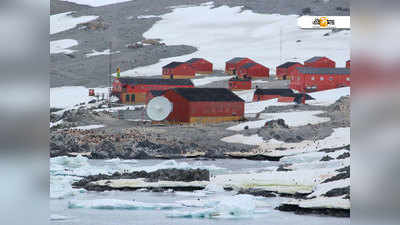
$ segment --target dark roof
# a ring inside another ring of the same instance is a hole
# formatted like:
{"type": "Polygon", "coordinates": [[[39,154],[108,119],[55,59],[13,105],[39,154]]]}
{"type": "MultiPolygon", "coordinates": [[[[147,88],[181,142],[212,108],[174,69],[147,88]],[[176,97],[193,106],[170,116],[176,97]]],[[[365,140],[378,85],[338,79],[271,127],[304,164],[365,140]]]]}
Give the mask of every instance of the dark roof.
{"type": "Polygon", "coordinates": [[[200,60],[203,60],[208,61],[202,58],[192,58],[192,59],[185,61],[188,63],[192,63],[196,62],[200,60]]]}
{"type": "Polygon", "coordinates": [[[256,89],[254,95],[279,95],[284,96],[294,94],[293,90],[291,89],[256,89]]]}
{"type": "Polygon", "coordinates": [[[136,85],[141,84],[145,84],[152,85],[150,84],[161,85],[193,85],[192,81],[189,79],[171,79],[151,78],[145,78],[125,77],[121,77],[119,79],[122,84],[136,85]]]}
{"type": "Polygon", "coordinates": [[[304,74],[338,74],[343,75],[350,74],[350,69],[346,68],[321,68],[303,67],[298,67],[299,72],[303,73],[304,74]]]}
{"type": "Polygon", "coordinates": [[[254,66],[258,64],[259,63],[248,63],[244,64],[244,65],[239,68],[242,68],[247,69],[254,66]]]}
{"type": "Polygon", "coordinates": [[[230,79],[228,80],[230,81],[251,81],[251,78],[242,78],[234,77],[230,79]]]}
{"type": "Polygon", "coordinates": [[[236,63],[244,59],[247,59],[243,57],[235,57],[227,61],[227,63],[236,63]]]}
{"type": "Polygon", "coordinates": [[[175,68],[180,65],[185,63],[187,62],[172,62],[162,67],[163,68],[175,68]]]}
{"type": "Polygon", "coordinates": [[[285,63],[280,65],[276,68],[288,68],[294,65],[299,64],[301,63],[295,62],[287,62],[285,63]]]}
{"type": "Polygon", "coordinates": [[[152,96],[160,96],[166,91],[164,90],[151,90],[150,92],[152,96]]]}
{"type": "Polygon", "coordinates": [[[316,56],[314,57],[313,57],[305,61],[305,63],[310,63],[315,62],[324,57],[320,56],[316,56]]]}
{"type": "Polygon", "coordinates": [[[314,98],[307,94],[299,93],[295,93],[291,94],[283,94],[280,96],[285,97],[294,97],[295,99],[295,100],[302,97],[304,94],[306,97],[305,101],[306,100],[314,100],[314,98]]]}
{"type": "Polygon", "coordinates": [[[239,97],[231,91],[227,89],[223,88],[174,88],[176,89],[171,89],[173,90],[178,94],[190,101],[201,102],[201,101],[220,102],[244,102],[244,100],[239,97]]]}

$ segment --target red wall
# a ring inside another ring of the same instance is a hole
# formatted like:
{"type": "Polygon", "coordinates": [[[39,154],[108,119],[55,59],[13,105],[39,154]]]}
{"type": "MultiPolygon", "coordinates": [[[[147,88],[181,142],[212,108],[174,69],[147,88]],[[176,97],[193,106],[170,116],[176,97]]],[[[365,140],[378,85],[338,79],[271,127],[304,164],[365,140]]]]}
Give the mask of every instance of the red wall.
{"type": "Polygon", "coordinates": [[[244,116],[244,102],[190,102],[190,116],[193,117],[207,117],[228,116],[244,116]]]}
{"type": "Polygon", "coordinates": [[[239,68],[238,72],[238,76],[241,77],[242,77],[245,75],[249,76],[247,77],[258,78],[268,78],[269,76],[269,68],[266,67],[259,64],[257,64],[249,68],[239,68]]]}
{"type": "Polygon", "coordinates": [[[280,95],[254,95],[253,100],[254,101],[263,101],[272,99],[280,97],[280,95]]]}
{"type": "Polygon", "coordinates": [[[163,72],[162,70],[163,75],[167,75],[170,76],[171,74],[175,77],[184,76],[195,76],[195,71],[193,67],[188,63],[184,63],[174,68],[163,68],[163,72]]]}
{"type": "Polygon", "coordinates": [[[301,92],[309,92],[326,90],[333,89],[345,86],[350,86],[351,82],[350,79],[350,75],[327,74],[303,74],[296,70],[294,70],[291,79],[290,84],[290,88],[297,90],[301,92]],[[317,88],[310,90],[305,87],[311,87],[314,86],[317,88]]]}
{"type": "Polygon", "coordinates": [[[324,57],[316,61],[311,63],[306,63],[305,61],[304,66],[306,67],[323,68],[334,68],[336,67],[336,63],[332,60],[326,57],[324,57]]]}
{"type": "Polygon", "coordinates": [[[226,63],[225,72],[227,73],[229,71],[234,71],[232,70],[238,71],[239,68],[243,65],[247,63],[254,63],[254,61],[250,59],[246,58],[247,59],[244,59],[236,63],[226,63]]]}
{"type": "Polygon", "coordinates": [[[286,75],[286,76],[290,76],[291,72],[297,68],[298,67],[303,67],[303,65],[299,63],[297,64],[295,64],[287,68],[277,68],[276,71],[276,76],[281,79],[286,75]]]}
{"type": "Polygon", "coordinates": [[[190,116],[189,112],[190,108],[189,102],[184,98],[176,93],[175,91],[171,90],[169,90],[162,95],[167,98],[171,101],[173,105],[173,109],[169,116],[168,116],[166,120],[172,122],[190,122],[190,116]]]}
{"type": "Polygon", "coordinates": [[[296,98],[292,97],[279,97],[278,100],[278,102],[294,102],[294,99],[296,98]]]}
{"type": "Polygon", "coordinates": [[[195,72],[212,72],[213,70],[213,64],[207,60],[201,59],[189,64],[194,68],[195,72]]]}
{"type": "Polygon", "coordinates": [[[229,89],[234,89],[247,90],[251,89],[252,85],[252,84],[251,80],[247,81],[229,81],[229,89]]]}

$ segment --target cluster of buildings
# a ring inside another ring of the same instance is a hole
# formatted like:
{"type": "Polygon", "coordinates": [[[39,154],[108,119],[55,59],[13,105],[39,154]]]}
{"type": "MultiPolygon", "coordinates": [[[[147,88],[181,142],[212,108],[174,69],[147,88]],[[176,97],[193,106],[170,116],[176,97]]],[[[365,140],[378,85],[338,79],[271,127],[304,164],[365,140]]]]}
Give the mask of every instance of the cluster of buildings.
{"type": "Polygon", "coordinates": [[[349,59],[346,63],[346,68],[336,68],[336,62],[326,57],[316,56],[318,57],[313,57],[306,61],[302,64],[298,62],[287,62],[281,65],[276,68],[276,75],[278,79],[285,80],[290,80],[290,88],[296,90],[300,92],[308,92],[319,91],[338,88],[343,87],[350,86],[350,66],[351,62],[349,59]]]}
{"type": "MultiPolygon", "coordinates": [[[[269,69],[251,59],[242,57],[236,57],[225,62],[225,73],[236,76],[228,80],[229,88],[195,88],[191,80],[197,74],[209,74],[213,72],[213,67],[212,63],[202,58],[193,58],[185,62],[172,62],[162,67],[162,78],[149,78],[119,77],[119,72],[112,86],[112,95],[117,96],[122,104],[147,104],[153,97],[164,96],[174,105],[173,110],[169,115],[166,120],[172,123],[207,123],[240,120],[244,118],[244,101],[231,91],[248,90],[252,89],[252,79],[269,79],[269,69]]],[[[313,57],[302,64],[297,62],[286,62],[276,68],[276,75],[279,80],[290,80],[290,88],[284,89],[255,89],[253,101],[263,101],[277,98],[279,102],[293,102],[302,103],[313,98],[305,93],[342,87],[350,85],[350,60],[346,62],[346,68],[336,68],[336,62],[326,57],[313,57]]]]}

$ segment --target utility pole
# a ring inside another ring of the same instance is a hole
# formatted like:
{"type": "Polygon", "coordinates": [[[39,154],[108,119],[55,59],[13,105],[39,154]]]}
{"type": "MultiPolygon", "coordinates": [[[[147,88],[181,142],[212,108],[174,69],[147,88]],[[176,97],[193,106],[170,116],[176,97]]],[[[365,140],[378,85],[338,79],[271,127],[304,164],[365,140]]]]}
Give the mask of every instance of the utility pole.
{"type": "Polygon", "coordinates": [[[280,25],[280,34],[279,38],[280,42],[280,65],[282,62],[282,28],[280,25]]]}
{"type": "Polygon", "coordinates": [[[112,69],[112,41],[110,41],[109,44],[109,69],[108,86],[108,106],[111,107],[111,95],[110,97],[111,91],[111,85],[112,69]]]}

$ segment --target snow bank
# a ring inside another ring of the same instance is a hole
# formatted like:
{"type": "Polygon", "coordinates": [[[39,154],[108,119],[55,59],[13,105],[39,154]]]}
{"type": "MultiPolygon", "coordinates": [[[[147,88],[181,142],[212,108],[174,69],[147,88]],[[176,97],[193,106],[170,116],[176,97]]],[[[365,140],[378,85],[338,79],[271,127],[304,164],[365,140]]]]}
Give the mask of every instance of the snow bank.
{"type": "Polygon", "coordinates": [[[86,130],[96,129],[104,127],[106,126],[103,125],[85,125],[87,126],[82,126],[72,127],[69,129],[73,129],[86,130]]]}
{"type": "MultiPolygon", "coordinates": [[[[85,87],[81,86],[62,86],[64,87],[60,87],[50,88],[50,107],[57,108],[65,108],[72,107],[77,104],[84,103],[86,103],[96,98],[92,96],[89,96],[89,89],[85,87]]],[[[108,88],[94,88],[96,94],[99,94],[104,93],[106,97],[107,96],[108,90],[108,88]]]]}
{"type": "Polygon", "coordinates": [[[350,87],[342,87],[344,88],[340,88],[329,90],[316,92],[310,93],[308,94],[312,97],[316,99],[307,101],[307,104],[314,105],[328,106],[334,103],[339,99],[344,96],[349,96],[350,94],[350,87]]]}
{"type": "Polygon", "coordinates": [[[255,89],[251,89],[253,90],[236,91],[234,91],[234,93],[244,100],[246,102],[252,102],[254,95],[255,89]]]}
{"type": "Polygon", "coordinates": [[[161,16],[151,15],[140,15],[142,16],[137,16],[137,19],[143,19],[154,18],[158,18],[161,16]]]}
{"type": "Polygon", "coordinates": [[[71,29],[75,28],[78,24],[88,22],[94,20],[98,18],[98,16],[86,16],[74,17],[70,15],[73,12],[67,12],[63,13],[57,14],[50,16],[50,34],[54,34],[71,29]]]}
{"type": "Polygon", "coordinates": [[[317,140],[313,141],[306,140],[299,143],[287,143],[279,141],[272,139],[265,142],[260,145],[259,149],[264,155],[273,156],[287,156],[316,151],[325,148],[331,148],[342,147],[350,144],[350,127],[345,128],[336,128],[333,133],[329,136],[321,140],[317,140]],[[278,148],[286,148],[285,151],[274,150],[278,148]]]}
{"type": "Polygon", "coordinates": [[[175,218],[224,218],[228,219],[235,218],[248,218],[252,217],[256,208],[255,197],[248,195],[237,195],[233,196],[225,197],[215,200],[209,201],[199,205],[197,204],[191,205],[197,207],[210,207],[208,208],[199,210],[191,211],[174,211],[168,215],[168,217],[175,218]]]}
{"type": "Polygon", "coordinates": [[[186,162],[178,162],[174,160],[167,160],[152,166],[137,167],[135,170],[143,170],[147,172],[150,172],[155,171],[161,169],[167,169],[171,168],[182,169],[206,169],[211,171],[215,171],[226,170],[223,168],[212,165],[205,166],[200,162],[198,162],[192,165],[186,162]]]}
{"type": "Polygon", "coordinates": [[[266,107],[273,106],[279,106],[292,105],[296,103],[288,103],[278,102],[278,99],[272,99],[270,100],[263,101],[251,102],[245,103],[245,114],[254,114],[259,113],[265,110],[266,107]]]}
{"type": "Polygon", "coordinates": [[[168,210],[176,208],[181,208],[182,206],[178,204],[172,203],[150,203],[140,202],[132,200],[108,199],[96,199],[94,200],[72,200],[68,202],[68,208],[72,209],[77,208],[102,209],[107,210],[116,210],[114,209],[123,210],[168,210]]]}
{"type": "Polygon", "coordinates": [[[63,40],[51,41],[50,44],[50,54],[56,54],[60,53],[69,54],[75,52],[75,50],[70,50],[71,47],[78,45],[78,43],[76,40],[70,39],[61,39],[63,40]]]}
{"type": "Polygon", "coordinates": [[[350,50],[350,41],[351,35],[350,31],[343,31],[324,36],[327,31],[321,30],[301,30],[297,24],[297,15],[258,14],[248,10],[242,11],[242,7],[234,7],[222,6],[213,8],[213,4],[205,4],[198,6],[174,7],[172,12],[161,16],[162,19],[142,35],[148,39],[160,38],[168,45],[187,45],[195,47],[199,50],[191,54],[161,59],[158,63],[148,66],[137,68],[121,73],[125,76],[133,76],[141,74],[149,76],[154,75],[160,75],[161,67],[173,61],[185,61],[193,57],[204,57],[212,62],[215,70],[224,70],[225,61],[237,56],[249,57],[271,69],[271,73],[274,74],[276,66],[286,61],[303,61],[317,55],[326,55],[337,62],[338,67],[345,66],[345,61],[349,58],[350,50]],[[282,61],[280,61],[280,30],[282,30],[282,61]]]}
{"type": "Polygon", "coordinates": [[[316,124],[326,122],[330,120],[329,118],[315,116],[324,112],[322,111],[297,111],[299,112],[276,113],[264,113],[260,115],[260,118],[266,118],[263,120],[245,122],[238,125],[227,128],[228,130],[241,131],[247,126],[250,129],[257,129],[263,127],[267,121],[279,119],[284,119],[286,124],[291,127],[302,126],[309,124],[316,124]]]}
{"type": "Polygon", "coordinates": [[[70,2],[83,5],[88,5],[93,7],[97,7],[102,6],[114,4],[131,1],[133,0],[61,0],[64,1],[70,2]]]}
{"type": "Polygon", "coordinates": [[[193,84],[197,87],[198,86],[203,86],[213,82],[227,80],[228,80],[233,77],[231,76],[219,76],[215,77],[209,77],[199,78],[191,79],[193,84]]]}
{"type": "MultiPolygon", "coordinates": [[[[111,49],[107,49],[101,52],[94,50],[92,50],[92,53],[85,54],[87,55],[85,56],[89,58],[90,57],[104,55],[110,55],[110,50],[111,49]]],[[[119,51],[115,51],[117,52],[112,52],[111,54],[117,54],[121,52],[119,51]]]]}
{"type": "Polygon", "coordinates": [[[231,136],[222,138],[221,141],[223,141],[229,143],[237,143],[249,145],[259,145],[264,142],[263,138],[259,136],[256,134],[249,136],[245,136],[240,134],[236,134],[231,136]]]}

